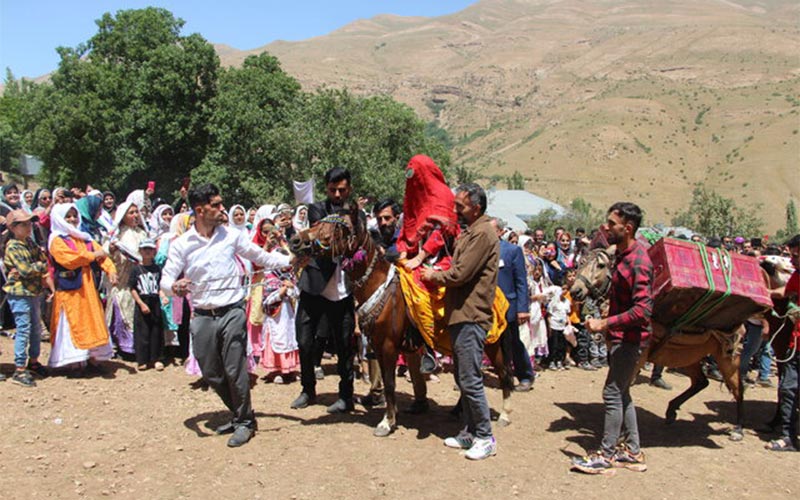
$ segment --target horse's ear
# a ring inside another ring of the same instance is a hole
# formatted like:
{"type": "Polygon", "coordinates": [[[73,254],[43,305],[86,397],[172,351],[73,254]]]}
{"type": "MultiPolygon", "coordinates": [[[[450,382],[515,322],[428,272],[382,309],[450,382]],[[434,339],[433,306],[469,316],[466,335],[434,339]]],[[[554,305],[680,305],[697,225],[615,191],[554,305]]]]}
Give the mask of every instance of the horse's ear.
{"type": "Polygon", "coordinates": [[[616,253],[616,245],[610,245],[610,246],[604,249],[605,252],[611,260],[614,258],[616,253]]]}

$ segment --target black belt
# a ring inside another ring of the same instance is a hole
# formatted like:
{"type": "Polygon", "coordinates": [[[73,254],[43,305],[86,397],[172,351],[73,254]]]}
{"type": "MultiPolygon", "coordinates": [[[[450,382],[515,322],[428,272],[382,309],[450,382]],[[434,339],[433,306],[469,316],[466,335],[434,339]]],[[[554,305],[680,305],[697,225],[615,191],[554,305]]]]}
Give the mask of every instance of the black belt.
{"type": "Polygon", "coordinates": [[[221,317],[231,310],[236,308],[243,307],[245,301],[238,301],[238,302],[216,308],[206,309],[198,309],[200,308],[194,310],[195,314],[202,316],[221,317]]]}

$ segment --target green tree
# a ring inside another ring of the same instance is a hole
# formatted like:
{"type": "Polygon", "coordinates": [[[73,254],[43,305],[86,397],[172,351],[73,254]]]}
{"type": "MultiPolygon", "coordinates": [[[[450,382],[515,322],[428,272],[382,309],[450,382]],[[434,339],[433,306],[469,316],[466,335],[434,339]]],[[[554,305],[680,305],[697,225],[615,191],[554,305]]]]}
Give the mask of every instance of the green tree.
{"type": "Polygon", "coordinates": [[[216,78],[219,62],[212,45],[197,34],[180,36],[184,22],[162,8],[118,11],[115,16],[106,12],[97,22],[98,32],[91,39],[75,48],[58,48],[61,60],[50,84],[39,85],[30,95],[21,120],[30,150],[44,161],[43,180],[49,183],[103,183],[105,187],[120,190],[142,187],[146,179],[158,180],[162,186],[172,187],[205,157],[208,140],[207,124],[209,113],[209,103],[216,91],[216,78]]]}
{"type": "Polygon", "coordinates": [[[7,68],[4,83],[4,91],[0,97],[0,169],[10,171],[16,168],[20,156],[23,152],[23,137],[20,131],[20,118],[21,110],[24,104],[25,93],[29,85],[26,81],[19,81],[15,79],[11,70],[7,68]]]}
{"type": "Polygon", "coordinates": [[[345,90],[325,89],[309,95],[296,92],[271,55],[261,54],[261,61],[273,61],[237,70],[226,71],[223,75],[212,121],[213,150],[192,177],[216,180],[233,192],[238,202],[291,201],[291,181],[315,178],[321,193],[324,172],[333,166],[344,166],[351,171],[356,192],[360,195],[402,197],[404,185],[404,167],[414,154],[428,154],[445,172],[449,163],[449,156],[442,142],[425,134],[425,126],[412,109],[385,96],[371,97],[358,97],[345,90]],[[218,105],[224,100],[231,108],[250,107],[251,111],[240,117],[233,117],[218,105]],[[230,142],[224,139],[243,120],[248,123],[249,133],[231,135],[230,142]],[[285,99],[279,103],[266,98],[275,91],[285,99]],[[225,175],[236,170],[237,176],[225,175]]]}
{"type": "Polygon", "coordinates": [[[507,186],[509,190],[525,190],[525,179],[520,172],[515,170],[513,174],[506,179],[507,186]]]}
{"type": "Polygon", "coordinates": [[[574,198],[564,214],[559,214],[556,210],[549,208],[542,211],[527,222],[529,228],[533,229],[540,228],[544,229],[547,237],[553,235],[557,227],[563,227],[573,235],[577,228],[582,228],[589,232],[599,227],[605,220],[605,213],[595,208],[588,202],[581,198],[574,198]]]}
{"type": "Polygon", "coordinates": [[[672,221],[673,225],[685,226],[706,236],[733,236],[738,235],[753,236],[762,234],[763,221],[757,214],[755,209],[738,207],[733,199],[726,198],[703,185],[697,185],[693,191],[692,199],[687,210],[674,217],[672,221]]]}
{"type": "Polygon", "coordinates": [[[786,219],[784,228],[779,230],[776,235],[779,240],[783,240],[788,239],[799,233],[800,231],[796,206],[793,199],[790,199],[786,206],[786,219]]]}

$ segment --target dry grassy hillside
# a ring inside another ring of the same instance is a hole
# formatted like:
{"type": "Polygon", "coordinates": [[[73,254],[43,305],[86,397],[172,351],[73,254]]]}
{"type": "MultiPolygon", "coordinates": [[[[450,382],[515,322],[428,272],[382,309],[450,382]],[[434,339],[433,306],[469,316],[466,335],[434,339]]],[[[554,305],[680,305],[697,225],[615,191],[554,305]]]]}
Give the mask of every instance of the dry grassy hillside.
{"type": "Polygon", "coordinates": [[[456,14],[435,18],[378,17],[353,23],[327,35],[299,42],[277,42],[252,51],[221,50],[223,64],[239,65],[246,55],[266,49],[280,58],[285,68],[308,88],[322,86],[345,87],[362,94],[388,93],[448,130],[456,143],[454,160],[481,169],[485,176],[508,175],[519,169],[528,180],[528,189],[564,203],[579,195],[600,206],[622,197],[638,201],[647,209],[650,220],[666,220],[689,201],[692,183],[701,181],[747,203],[761,203],[771,231],[780,226],[787,197],[800,198],[800,114],[800,4],[792,0],[553,0],[549,1],[483,0],[456,14]]]}

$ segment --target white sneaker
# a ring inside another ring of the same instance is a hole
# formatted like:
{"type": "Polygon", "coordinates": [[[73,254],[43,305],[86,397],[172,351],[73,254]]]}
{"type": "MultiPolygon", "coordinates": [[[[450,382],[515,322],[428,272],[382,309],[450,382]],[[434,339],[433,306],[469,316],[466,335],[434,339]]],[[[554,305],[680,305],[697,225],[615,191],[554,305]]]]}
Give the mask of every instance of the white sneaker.
{"type": "Polygon", "coordinates": [[[473,460],[481,460],[495,455],[497,451],[497,445],[494,437],[483,439],[474,439],[473,444],[465,454],[466,458],[473,460]]]}
{"type": "Polygon", "coordinates": [[[462,429],[457,436],[453,437],[449,437],[444,440],[444,445],[450,448],[461,449],[469,449],[473,446],[474,438],[466,429],[462,429]]]}
{"type": "Polygon", "coordinates": [[[276,375],[273,380],[273,383],[278,384],[283,384],[284,382],[284,381],[281,375],[276,375]]]}

